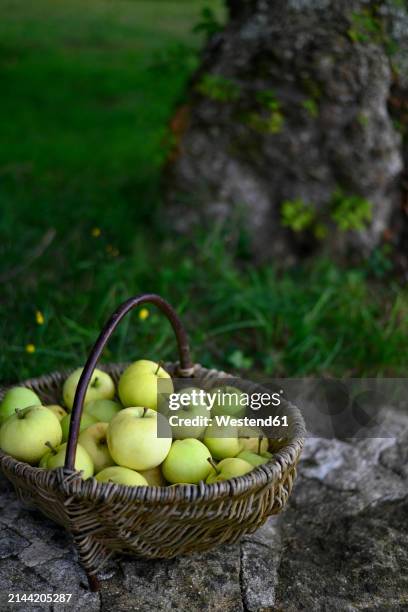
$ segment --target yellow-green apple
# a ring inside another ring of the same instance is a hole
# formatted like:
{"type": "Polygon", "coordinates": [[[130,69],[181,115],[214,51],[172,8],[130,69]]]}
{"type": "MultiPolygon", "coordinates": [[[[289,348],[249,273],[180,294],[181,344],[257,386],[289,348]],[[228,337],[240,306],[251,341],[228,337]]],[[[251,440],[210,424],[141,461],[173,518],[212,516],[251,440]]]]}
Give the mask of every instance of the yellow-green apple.
{"type": "Polygon", "coordinates": [[[240,452],[241,448],[238,436],[238,431],[236,427],[228,426],[218,426],[213,424],[206,429],[203,441],[210,451],[212,456],[216,459],[221,459],[235,457],[240,452]]]}
{"type": "Polygon", "coordinates": [[[210,473],[207,478],[206,483],[209,484],[230,479],[236,477],[241,476],[252,470],[254,466],[242,459],[236,458],[226,458],[219,462],[218,464],[213,466],[210,473]]]}
{"type": "Polygon", "coordinates": [[[166,480],[171,483],[183,483],[196,484],[203,480],[205,480],[211,470],[211,466],[208,460],[212,458],[208,449],[203,443],[196,439],[186,439],[184,440],[176,440],[172,445],[170,450],[162,466],[162,471],[166,480]]]}
{"type": "Polygon", "coordinates": [[[35,405],[41,405],[41,402],[38,396],[30,389],[23,387],[15,387],[8,390],[3,399],[0,405],[0,425],[10,416],[15,413],[15,409],[21,409],[35,405]]]}
{"type": "Polygon", "coordinates": [[[211,389],[211,394],[213,397],[214,402],[212,408],[212,416],[219,416],[223,415],[230,416],[234,418],[240,418],[244,416],[246,411],[245,394],[243,394],[241,390],[232,386],[222,386],[211,389]]]}
{"type": "Polygon", "coordinates": [[[130,486],[147,486],[148,484],[147,480],[138,472],[125,467],[114,466],[106,468],[97,474],[95,478],[101,482],[110,482],[130,486]]]}
{"type": "Polygon", "coordinates": [[[100,399],[99,400],[95,400],[88,403],[84,406],[84,413],[85,413],[91,416],[98,422],[110,422],[113,417],[123,408],[119,403],[112,400],[100,399]]]}
{"type": "Polygon", "coordinates": [[[47,405],[45,407],[52,411],[55,414],[59,420],[60,422],[63,418],[63,417],[67,415],[67,412],[59,405],[47,405]]]}
{"type": "Polygon", "coordinates": [[[120,378],[118,386],[118,391],[120,399],[123,405],[127,407],[132,407],[139,406],[156,410],[158,405],[158,394],[169,394],[173,392],[173,385],[170,375],[158,364],[152,361],[146,360],[140,360],[133,363],[125,370],[120,378]]]}
{"type": "Polygon", "coordinates": [[[171,445],[171,429],[165,416],[153,410],[140,407],[128,407],[120,411],[110,422],[107,432],[107,440],[110,453],[116,464],[136,470],[148,470],[161,464],[169,452],[171,445]]]}
{"type": "Polygon", "coordinates": [[[167,483],[162,473],[161,468],[158,466],[148,470],[140,471],[140,473],[146,480],[149,486],[165,486],[167,483]]]}
{"type": "MultiPolygon", "coordinates": [[[[65,443],[56,447],[50,444],[49,449],[41,459],[39,467],[47,469],[55,469],[64,466],[65,462],[67,444],[65,443]]],[[[94,474],[94,468],[92,460],[87,451],[78,443],[76,450],[75,467],[76,471],[83,471],[82,476],[85,480],[94,474]]]]}
{"type": "MultiPolygon", "coordinates": [[[[62,438],[63,442],[67,441],[68,439],[70,424],[72,414],[70,413],[63,417],[61,421],[62,434],[62,438]]],[[[80,426],[80,432],[84,431],[88,427],[93,424],[97,422],[92,416],[88,414],[84,411],[81,417],[80,426]]]]}
{"type": "Polygon", "coordinates": [[[262,455],[246,450],[242,450],[236,457],[242,459],[254,466],[258,466],[267,463],[270,459],[272,457],[272,453],[266,453],[262,455]]]}
{"type": "Polygon", "coordinates": [[[62,436],[62,432],[60,423],[56,415],[46,408],[42,406],[32,406],[21,410],[17,409],[14,415],[10,416],[0,427],[0,449],[9,454],[18,460],[33,464],[37,463],[47,449],[45,445],[47,441],[56,446],[61,442],[62,436]]]}
{"type": "Polygon", "coordinates": [[[255,427],[244,426],[238,428],[238,436],[240,440],[241,450],[248,450],[252,452],[261,454],[268,451],[268,440],[265,435],[261,428],[255,427]],[[261,443],[258,442],[261,438],[261,443]]]}
{"type": "Polygon", "coordinates": [[[81,446],[87,451],[93,462],[95,472],[97,473],[108,467],[113,466],[114,462],[110,454],[107,444],[107,435],[108,423],[100,422],[93,424],[80,433],[78,440],[81,446]]]}
{"type": "Polygon", "coordinates": [[[202,438],[211,414],[209,407],[199,388],[189,387],[181,390],[177,395],[177,399],[178,409],[173,411],[169,409],[167,413],[169,419],[172,417],[176,418],[176,424],[172,426],[173,437],[176,439],[197,438],[202,438]]]}
{"type": "MultiPolygon", "coordinates": [[[[84,405],[94,400],[101,399],[113,399],[115,392],[115,388],[113,380],[107,373],[97,369],[95,369],[92,375],[84,400],[84,405]]],[[[78,383],[83,370],[83,368],[79,368],[72,372],[63,384],[63,401],[70,411],[73,406],[74,399],[78,383]]]]}

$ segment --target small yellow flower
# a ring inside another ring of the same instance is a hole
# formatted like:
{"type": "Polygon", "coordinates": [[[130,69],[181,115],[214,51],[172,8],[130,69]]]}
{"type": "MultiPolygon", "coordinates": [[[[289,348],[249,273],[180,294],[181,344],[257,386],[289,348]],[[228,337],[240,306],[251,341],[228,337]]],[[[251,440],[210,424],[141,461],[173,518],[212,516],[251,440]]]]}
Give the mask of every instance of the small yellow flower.
{"type": "Polygon", "coordinates": [[[91,233],[92,237],[97,238],[101,235],[101,229],[98,227],[93,227],[91,233]]]}
{"type": "Polygon", "coordinates": [[[39,310],[37,310],[35,314],[36,322],[39,325],[43,325],[45,320],[44,319],[43,313],[39,310]]]}
{"type": "Polygon", "coordinates": [[[147,319],[149,316],[149,310],[146,308],[142,308],[139,313],[139,319],[143,321],[147,319]]]}
{"type": "Polygon", "coordinates": [[[31,354],[35,352],[36,350],[36,348],[34,344],[30,343],[28,344],[27,344],[25,348],[26,352],[31,354]]]}

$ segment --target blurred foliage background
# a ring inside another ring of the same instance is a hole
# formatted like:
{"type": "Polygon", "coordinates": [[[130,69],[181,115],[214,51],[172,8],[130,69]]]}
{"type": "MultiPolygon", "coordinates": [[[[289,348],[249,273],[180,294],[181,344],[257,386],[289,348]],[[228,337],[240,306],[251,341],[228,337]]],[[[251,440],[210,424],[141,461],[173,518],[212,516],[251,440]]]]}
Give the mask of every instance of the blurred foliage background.
{"type": "MultiPolygon", "coordinates": [[[[163,222],[160,188],[161,170],[172,143],[169,120],[180,103],[189,78],[199,63],[199,54],[213,16],[217,23],[225,18],[221,0],[129,0],[49,1],[3,0],[0,6],[0,284],[0,369],[2,383],[82,364],[102,324],[121,301],[138,292],[159,292],[178,309],[190,333],[195,359],[204,365],[277,376],[322,374],[345,375],[401,375],[407,360],[408,294],[393,278],[387,253],[380,251],[351,269],[322,259],[279,273],[272,265],[254,266],[248,256],[244,234],[236,251],[230,248],[228,227],[214,226],[213,231],[180,239],[163,222]]],[[[152,307],[127,318],[112,341],[104,358],[119,361],[142,357],[176,360],[175,343],[168,324],[152,307]]]]}

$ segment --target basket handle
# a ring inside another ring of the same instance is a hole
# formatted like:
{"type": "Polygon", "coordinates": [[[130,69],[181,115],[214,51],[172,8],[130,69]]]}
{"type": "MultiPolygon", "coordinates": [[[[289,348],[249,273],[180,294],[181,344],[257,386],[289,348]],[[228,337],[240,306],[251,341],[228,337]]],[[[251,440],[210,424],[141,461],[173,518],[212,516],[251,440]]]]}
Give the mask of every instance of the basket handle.
{"type": "Polygon", "coordinates": [[[72,409],[65,464],[65,469],[74,470],[76,451],[85,395],[94,370],[109,339],[125,315],[134,308],[145,303],[151,303],[157,306],[166,316],[171,324],[177,340],[180,364],[178,371],[179,376],[190,377],[193,373],[193,366],[190,356],[190,352],[187,334],[177,314],[170,304],[158,295],[154,294],[142,294],[124,301],[112,315],[103,328],[89,355],[78,383],[72,409]]]}

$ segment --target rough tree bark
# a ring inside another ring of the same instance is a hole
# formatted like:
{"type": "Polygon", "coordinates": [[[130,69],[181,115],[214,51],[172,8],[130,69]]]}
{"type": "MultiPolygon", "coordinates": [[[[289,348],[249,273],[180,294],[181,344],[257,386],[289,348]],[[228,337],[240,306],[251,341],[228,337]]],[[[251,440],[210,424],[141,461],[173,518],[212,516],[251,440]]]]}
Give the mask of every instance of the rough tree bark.
{"type": "Polygon", "coordinates": [[[255,256],[266,259],[277,257],[290,261],[302,254],[326,248],[333,253],[343,255],[351,250],[368,253],[384,240],[402,233],[401,188],[404,165],[403,142],[404,121],[398,101],[390,106],[397,86],[399,102],[408,90],[408,8],[405,0],[369,1],[359,0],[228,0],[230,19],[226,28],[210,40],[204,52],[202,64],[192,80],[188,100],[188,121],[166,174],[166,186],[173,225],[185,232],[195,225],[224,219],[233,229],[243,225],[249,234],[255,256]]]}

